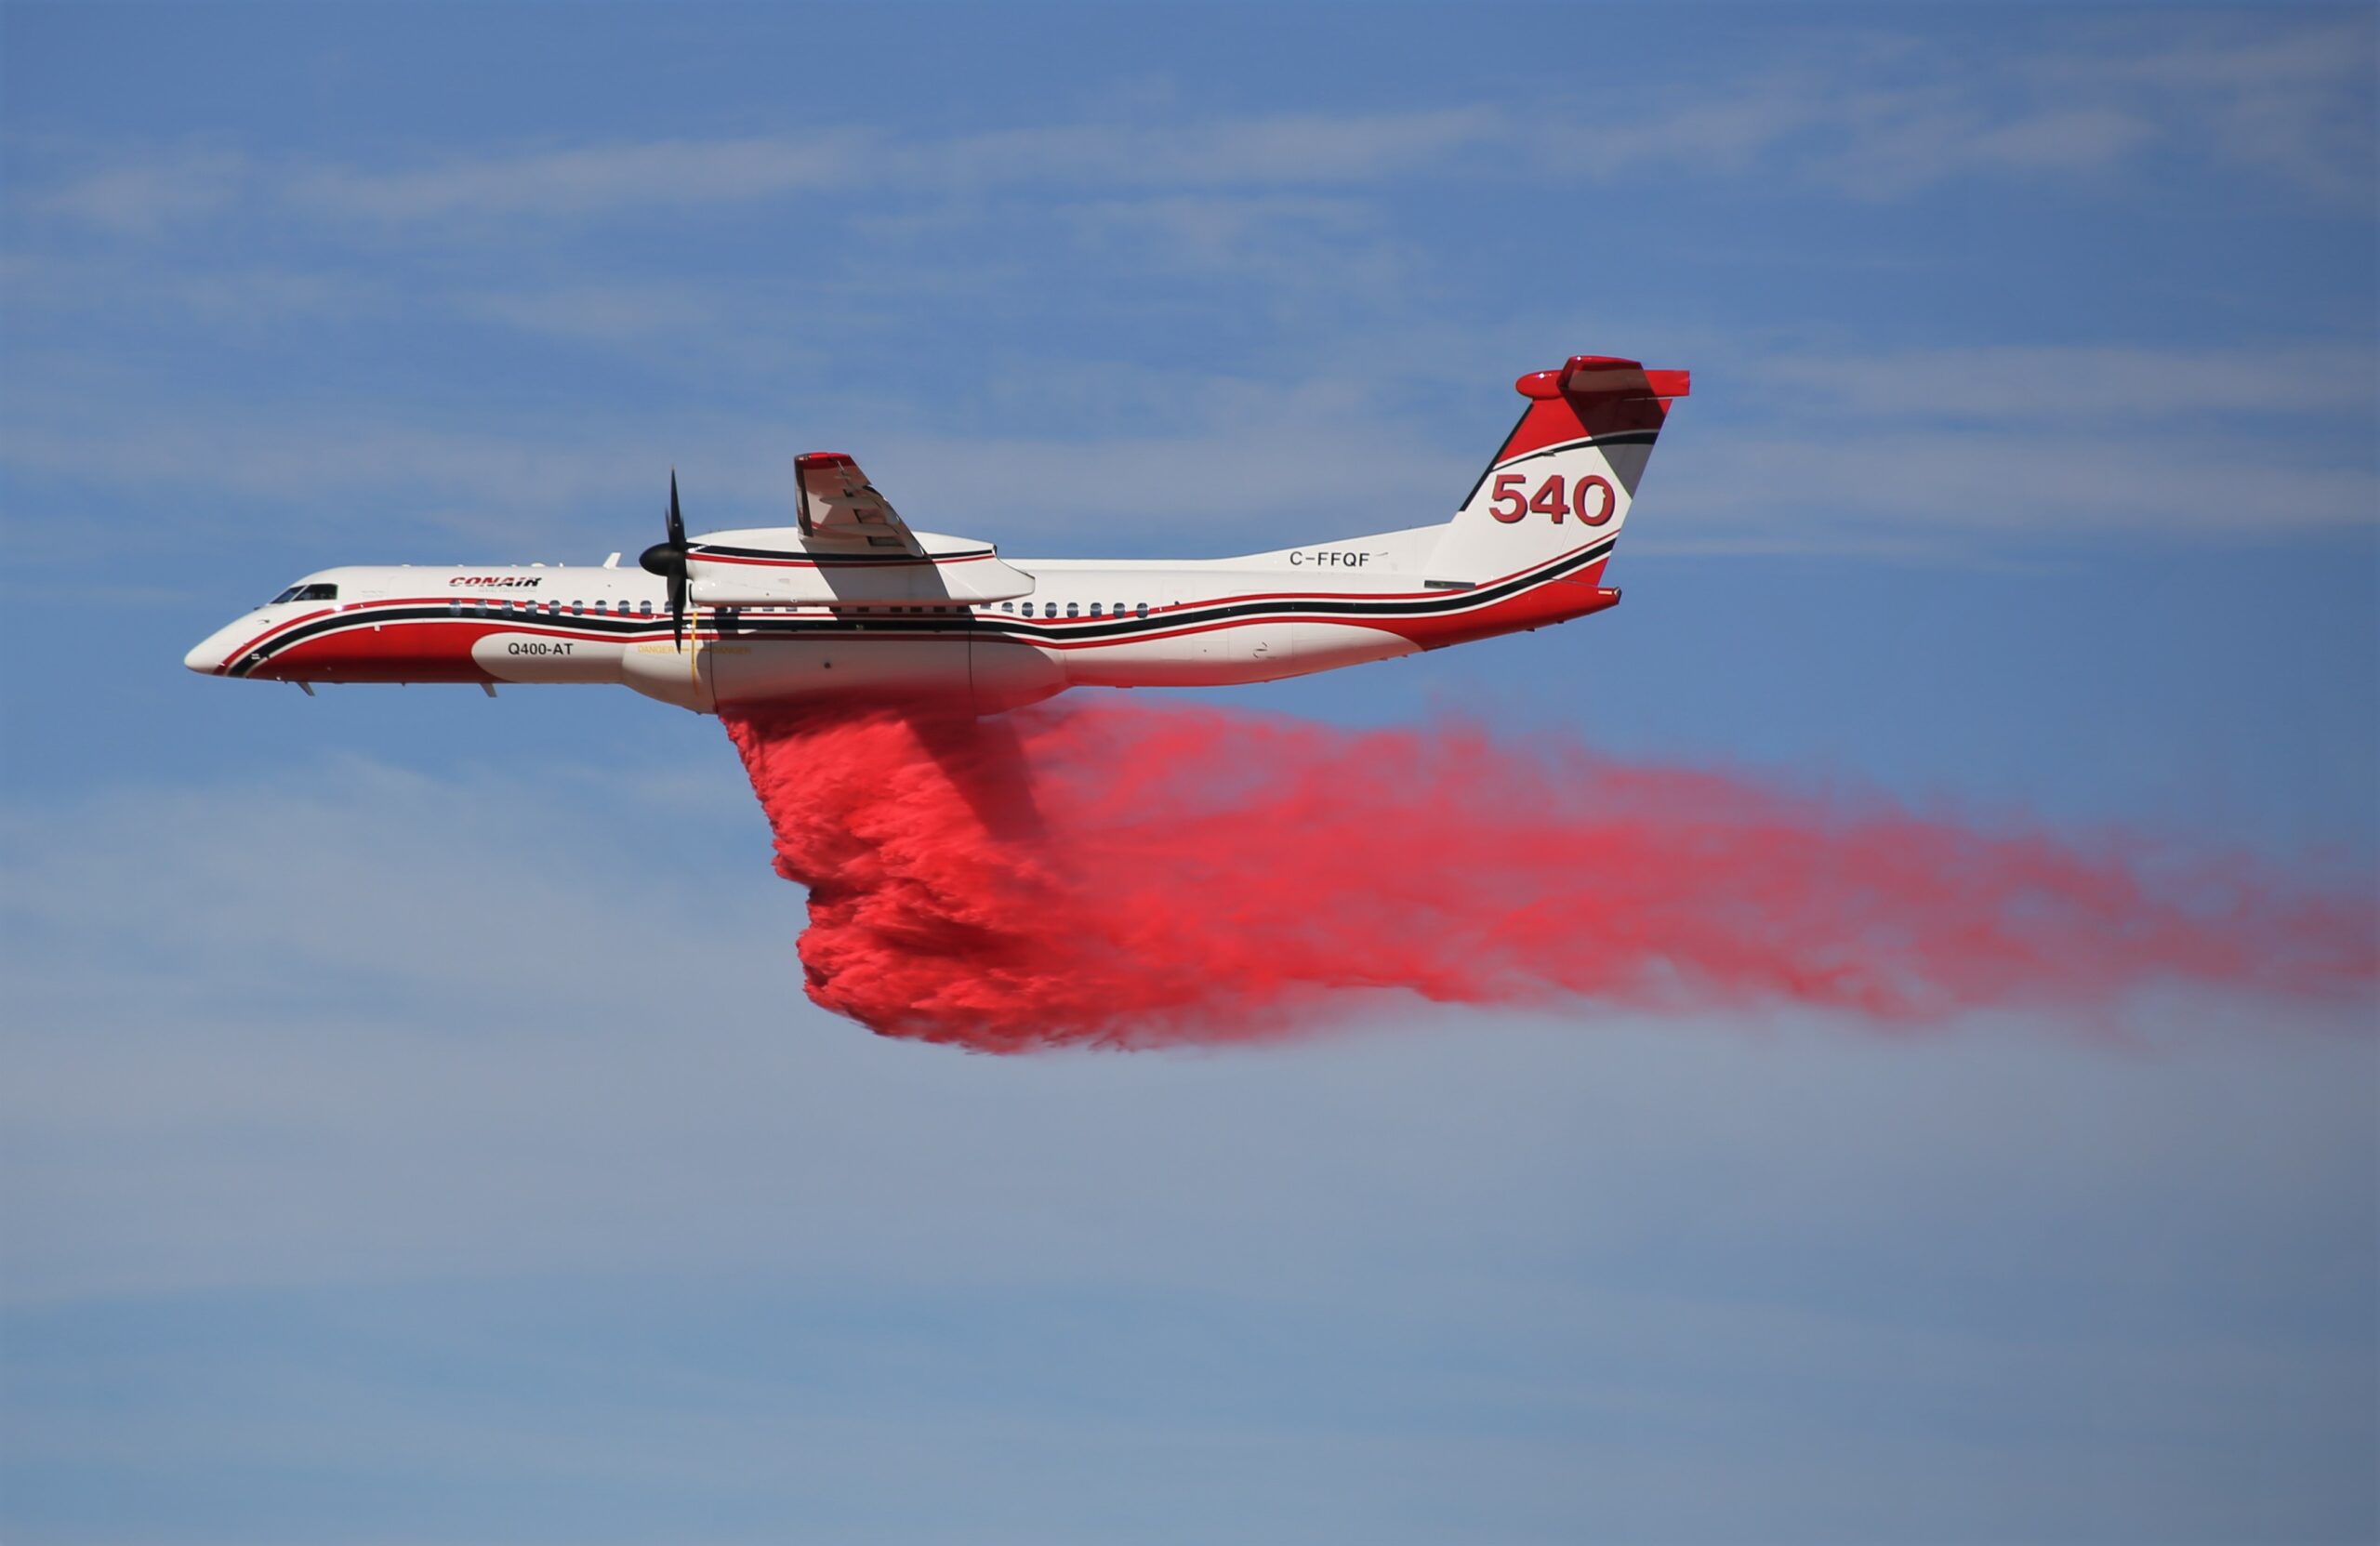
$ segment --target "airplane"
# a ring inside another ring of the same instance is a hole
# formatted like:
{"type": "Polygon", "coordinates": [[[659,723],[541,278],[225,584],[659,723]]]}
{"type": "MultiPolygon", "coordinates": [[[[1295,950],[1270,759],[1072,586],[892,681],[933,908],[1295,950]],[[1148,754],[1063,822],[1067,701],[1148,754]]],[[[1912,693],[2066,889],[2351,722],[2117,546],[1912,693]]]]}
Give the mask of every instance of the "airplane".
{"type": "Polygon", "coordinates": [[[1602,612],[1620,600],[1601,579],[1670,405],[1690,392],[1690,373],[1584,354],[1515,381],[1527,407],[1449,522],[1214,561],[1003,560],[989,542],[910,529],[847,454],[809,452],[794,459],[798,524],[687,535],[672,470],[665,539],[643,551],[638,567],[514,565],[337,567],[308,575],[191,649],[184,665],[203,674],[297,683],[311,695],[316,683],[476,683],[492,697],[499,684],[613,683],[699,713],[927,699],[993,716],[1080,686],[1225,685],[1277,680],[1529,629],[1602,612]]]}

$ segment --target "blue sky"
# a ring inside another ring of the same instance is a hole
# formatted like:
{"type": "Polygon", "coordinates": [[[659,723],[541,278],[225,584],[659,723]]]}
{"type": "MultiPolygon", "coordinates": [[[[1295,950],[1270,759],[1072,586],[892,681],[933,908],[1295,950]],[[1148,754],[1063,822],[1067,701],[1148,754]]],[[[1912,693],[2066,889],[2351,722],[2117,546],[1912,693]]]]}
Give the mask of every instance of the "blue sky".
{"type": "Polygon", "coordinates": [[[1990,1015],[1911,1041],[1845,1021],[1356,1008],[1344,1032],[1276,1050],[992,1060],[878,1040],[806,1005],[791,947],[803,916],[718,727],[619,692],[294,691],[190,677],[181,651],[303,571],[337,562],[592,561],[651,540],[673,463],[697,528],[781,521],[794,451],[853,451],[913,521],[1032,554],[1210,555],[1437,519],[1512,419],[1511,378],[1583,350],[1694,369],[1612,573],[1627,602],[1580,626],[1233,696],[1341,722],[1412,721],[1450,707],[1627,752],[1884,789],[1987,822],[2137,826],[2373,885],[2376,821],[2374,26],[2369,9],[57,7],[0,11],[0,454],[12,672],[5,687],[6,1062],[0,1103],[0,1530],[12,1541],[2347,1539],[2380,1532],[2380,1239],[2373,1009],[2151,994],[2105,1030],[1990,1015]]]}

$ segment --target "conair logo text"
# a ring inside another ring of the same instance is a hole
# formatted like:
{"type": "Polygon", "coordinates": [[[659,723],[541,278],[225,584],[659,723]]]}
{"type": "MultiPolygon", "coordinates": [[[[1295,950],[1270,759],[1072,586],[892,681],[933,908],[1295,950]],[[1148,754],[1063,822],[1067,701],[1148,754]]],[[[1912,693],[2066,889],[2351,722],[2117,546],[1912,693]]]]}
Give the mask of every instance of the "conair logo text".
{"type": "Polygon", "coordinates": [[[513,575],[492,576],[458,576],[449,580],[450,587],[509,588],[534,588],[542,584],[542,578],[513,575]]]}
{"type": "Polygon", "coordinates": [[[1531,513],[1550,515],[1554,523],[1561,523],[1567,515],[1574,515],[1582,523],[1596,527],[1608,522],[1616,510],[1616,495],[1610,482],[1598,475],[1580,477],[1573,485],[1559,475],[1547,477],[1531,495],[1522,494],[1528,479],[1524,474],[1498,474],[1491,496],[1490,511],[1498,522],[1516,523],[1531,513]]]}

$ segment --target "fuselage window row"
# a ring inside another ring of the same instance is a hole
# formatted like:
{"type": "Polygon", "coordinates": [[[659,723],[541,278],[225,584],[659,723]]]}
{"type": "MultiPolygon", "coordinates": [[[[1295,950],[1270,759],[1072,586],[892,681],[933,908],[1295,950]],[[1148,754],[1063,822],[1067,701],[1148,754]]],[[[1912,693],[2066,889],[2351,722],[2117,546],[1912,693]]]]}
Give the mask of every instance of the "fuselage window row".
{"type": "Polygon", "coordinates": [[[572,614],[615,615],[619,617],[650,619],[654,616],[654,603],[649,601],[635,602],[600,599],[594,601],[575,601],[565,603],[556,599],[541,601],[487,598],[451,601],[448,604],[448,614],[496,617],[515,614],[534,615],[542,611],[549,615],[561,616],[566,609],[572,614]]]}
{"type": "MultiPolygon", "coordinates": [[[[570,601],[481,598],[450,600],[447,610],[451,616],[501,617],[513,614],[559,616],[568,614],[651,619],[656,615],[654,601],[599,599],[590,603],[580,599],[570,601]]],[[[1150,602],[998,602],[1000,613],[1030,618],[1147,618],[1153,610],[1150,602]]],[[[887,614],[939,614],[947,609],[919,606],[880,608],[887,614]]],[[[730,621],[744,608],[713,609],[730,621]]]]}
{"type": "MultiPolygon", "coordinates": [[[[1150,603],[1144,601],[1136,603],[1089,603],[1089,617],[1097,618],[1111,614],[1118,618],[1130,615],[1144,618],[1150,614],[1150,603]]],[[[1003,613],[1017,614],[1028,618],[1038,615],[1052,619],[1059,616],[1059,602],[1040,602],[1038,614],[1035,601],[1021,602],[1002,601],[999,608],[1003,613]]],[[[1064,602],[1064,615],[1070,618],[1082,616],[1081,602],[1064,602]]]]}

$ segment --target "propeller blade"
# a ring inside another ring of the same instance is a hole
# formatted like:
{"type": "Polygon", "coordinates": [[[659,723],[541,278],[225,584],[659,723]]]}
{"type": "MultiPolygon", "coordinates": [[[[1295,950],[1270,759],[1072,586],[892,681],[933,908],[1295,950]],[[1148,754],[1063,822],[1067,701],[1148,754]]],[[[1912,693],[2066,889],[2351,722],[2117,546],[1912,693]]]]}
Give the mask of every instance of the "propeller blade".
{"type": "Polygon", "coordinates": [[[650,546],[640,557],[640,566],[649,573],[666,577],[674,638],[681,653],[684,645],[690,551],[686,538],[674,467],[671,470],[666,541],[650,546]]]}

